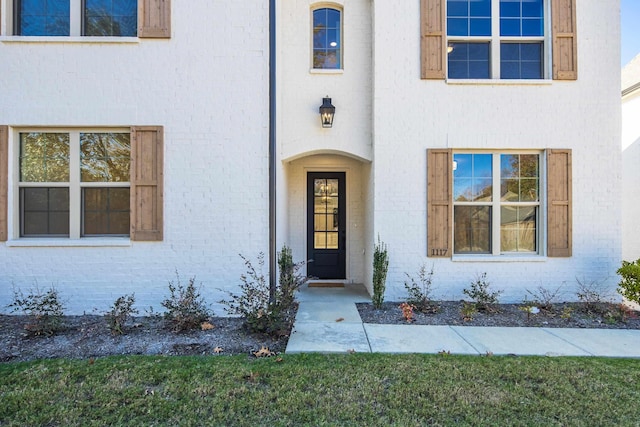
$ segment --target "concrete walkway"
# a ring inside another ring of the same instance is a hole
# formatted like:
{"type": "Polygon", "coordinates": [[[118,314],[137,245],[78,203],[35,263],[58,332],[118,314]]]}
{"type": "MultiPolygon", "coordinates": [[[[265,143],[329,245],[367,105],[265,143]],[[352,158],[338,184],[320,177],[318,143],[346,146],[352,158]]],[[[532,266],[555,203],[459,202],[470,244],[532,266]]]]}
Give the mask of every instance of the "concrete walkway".
{"type": "Polygon", "coordinates": [[[503,327],[427,326],[419,325],[387,325],[363,323],[355,306],[356,302],[370,302],[371,298],[362,285],[345,285],[345,288],[309,288],[305,286],[297,296],[300,303],[293,330],[285,353],[308,353],[312,352],[331,353],[361,352],[400,353],[430,353],[449,352],[453,354],[483,355],[487,354],[502,355],[583,356],[624,357],[640,358],[640,330],[503,327]]]}

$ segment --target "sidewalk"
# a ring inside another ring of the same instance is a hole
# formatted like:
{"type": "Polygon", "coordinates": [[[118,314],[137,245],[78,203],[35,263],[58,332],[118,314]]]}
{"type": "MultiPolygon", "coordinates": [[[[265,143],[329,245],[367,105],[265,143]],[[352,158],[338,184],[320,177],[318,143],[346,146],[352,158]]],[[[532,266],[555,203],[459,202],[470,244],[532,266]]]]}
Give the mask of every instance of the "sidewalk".
{"type": "Polygon", "coordinates": [[[355,306],[356,302],[371,302],[370,298],[362,285],[345,285],[345,288],[303,288],[299,294],[300,303],[293,330],[285,353],[308,353],[312,352],[331,353],[361,352],[400,353],[434,353],[445,352],[454,354],[486,355],[594,356],[640,358],[640,330],[500,327],[429,326],[421,325],[388,325],[363,323],[355,306]]]}

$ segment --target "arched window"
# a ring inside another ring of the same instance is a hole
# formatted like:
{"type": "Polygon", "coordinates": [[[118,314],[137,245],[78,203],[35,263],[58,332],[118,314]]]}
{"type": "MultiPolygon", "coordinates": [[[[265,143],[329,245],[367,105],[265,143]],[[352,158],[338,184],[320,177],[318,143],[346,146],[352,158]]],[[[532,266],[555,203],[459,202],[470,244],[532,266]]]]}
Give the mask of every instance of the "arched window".
{"type": "Polygon", "coordinates": [[[342,63],[341,16],[341,11],[333,8],[321,8],[313,11],[313,69],[342,69],[342,63]]]}

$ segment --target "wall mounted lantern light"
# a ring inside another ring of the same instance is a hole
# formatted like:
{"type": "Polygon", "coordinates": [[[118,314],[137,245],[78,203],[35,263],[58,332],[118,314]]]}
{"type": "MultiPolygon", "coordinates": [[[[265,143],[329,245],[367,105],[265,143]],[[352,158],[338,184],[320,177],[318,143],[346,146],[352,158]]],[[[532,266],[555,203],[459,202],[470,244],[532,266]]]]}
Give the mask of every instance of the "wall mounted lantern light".
{"type": "Polygon", "coordinates": [[[335,111],[335,107],[331,104],[331,100],[328,96],[323,98],[323,104],[319,107],[319,111],[321,119],[322,127],[325,128],[331,128],[333,123],[335,111]]]}

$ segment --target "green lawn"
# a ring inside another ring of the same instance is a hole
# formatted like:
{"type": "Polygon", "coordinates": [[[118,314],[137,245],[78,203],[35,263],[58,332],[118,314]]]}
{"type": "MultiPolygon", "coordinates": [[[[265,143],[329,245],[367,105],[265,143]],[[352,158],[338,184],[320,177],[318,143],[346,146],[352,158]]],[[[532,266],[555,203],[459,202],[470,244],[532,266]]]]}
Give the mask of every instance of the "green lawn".
{"type": "Polygon", "coordinates": [[[0,364],[0,425],[84,426],[89,425],[245,425],[249,426],[314,425],[541,425],[639,426],[640,421],[640,361],[627,359],[580,358],[498,357],[428,355],[346,354],[342,355],[293,355],[251,360],[244,356],[228,357],[114,357],[95,360],[61,360],[0,364]]]}

